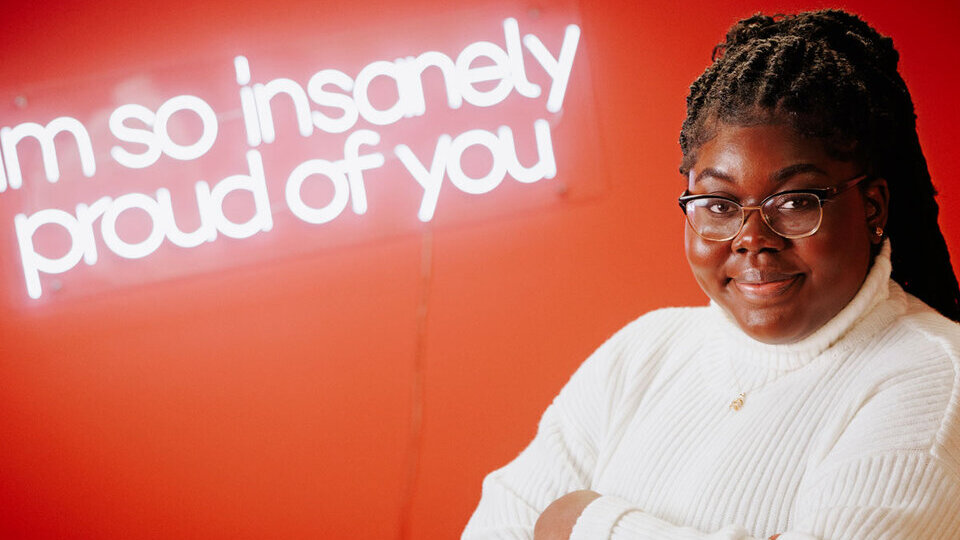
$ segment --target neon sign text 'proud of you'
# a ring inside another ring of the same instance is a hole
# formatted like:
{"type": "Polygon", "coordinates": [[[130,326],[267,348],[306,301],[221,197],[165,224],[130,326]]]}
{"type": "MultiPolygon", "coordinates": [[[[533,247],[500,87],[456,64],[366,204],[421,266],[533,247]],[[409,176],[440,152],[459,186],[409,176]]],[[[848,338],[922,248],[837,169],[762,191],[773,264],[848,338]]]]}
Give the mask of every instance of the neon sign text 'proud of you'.
{"type": "MultiPolygon", "coordinates": [[[[283,94],[292,105],[299,135],[309,137],[316,132],[346,133],[340,160],[308,159],[295,166],[285,180],[283,192],[287,209],[300,221],[319,225],[338,218],[348,207],[355,215],[368,212],[364,172],[384,166],[384,151],[391,151],[422,191],[417,217],[423,222],[432,221],[444,179],[466,194],[484,194],[496,188],[508,174],[520,183],[533,183],[557,175],[550,124],[543,117],[533,121],[537,160],[525,166],[517,156],[513,129],[503,124],[494,131],[476,129],[438,135],[431,159],[421,161],[405,143],[378,150],[382,136],[374,129],[353,129],[361,119],[374,126],[388,126],[426,113],[423,72],[431,67],[442,73],[447,108],[497,106],[515,92],[526,99],[545,95],[548,114],[561,111],[581,32],[576,25],[566,26],[559,51],[552,51],[534,34],[521,35],[518,22],[510,17],[502,22],[504,44],[481,40],[465,46],[455,58],[433,50],[415,56],[369,63],[353,77],[335,68],[315,72],[304,85],[286,77],[254,84],[250,62],[242,55],[233,60],[246,140],[246,170],[215,182],[197,181],[193,186],[201,224],[193,231],[184,231],[176,224],[170,190],[162,187],[151,193],[133,192],[79,203],[71,210],[48,208],[13,217],[28,296],[35,299],[42,295],[40,274],[63,274],[81,263],[95,266],[104,247],[125,260],[151,256],[165,241],[186,249],[215,241],[219,235],[240,239],[272,230],[273,219],[260,147],[275,142],[274,98],[283,94]],[[58,257],[46,257],[35,245],[35,233],[44,226],[59,226],[70,238],[68,250],[58,257]],[[117,231],[120,215],[135,210],[148,215],[151,226],[146,237],[131,243],[117,231]],[[246,221],[231,221],[222,209],[225,198],[236,191],[253,198],[254,214],[246,221]],[[488,172],[480,176],[466,174],[460,160],[470,147],[483,147],[493,158],[488,172]],[[300,194],[306,182],[329,182],[333,195],[325,205],[312,207],[300,194]],[[374,105],[368,91],[377,78],[396,85],[396,100],[387,107],[374,105]],[[531,83],[524,68],[526,55],[547,75],[548,85],[531,83]]],[[[109,116],[109,133],[115,140],[108,156],[126,169],[144,169],[155,165],[163,156],[180,161],[200,160],[215,145],[219,129],[217,113],[204,99],[189,94],[169,98],[154,110],[133,102],[116,107],[109,116]],[[173,115],[194,115],[201,126],[194,141],[175,141],[167,129],[173,115]]],[[[77,146],[82,176],[93,177],[98,173],[91,138],[83,122],[61,115],[45,125],[28,122],[0,129],[0,192],[22,189],[25,180],[17,145],[30,138],[39,144],[46,181],[56,184],[61,174],[54,137],[71,135],[77,146]]]]}

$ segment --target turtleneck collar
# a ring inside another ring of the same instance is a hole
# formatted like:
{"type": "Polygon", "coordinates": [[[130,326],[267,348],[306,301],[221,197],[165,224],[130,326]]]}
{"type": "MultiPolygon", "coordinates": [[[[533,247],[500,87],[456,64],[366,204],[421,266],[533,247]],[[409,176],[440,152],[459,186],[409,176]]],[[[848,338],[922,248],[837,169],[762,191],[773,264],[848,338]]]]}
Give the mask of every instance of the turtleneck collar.
{"type": "Polygon", "coordinates": [[[896,283],[891,281],[890,242],[885,240],[880,252],[875,258],[866,278],[857,294],[839,313],[812,334],[796,342],[785,344],[766,344],[750,337],[741,330],[734,318],[717,304],[711,301],[711,309],[716,316],[717,341],[739,360],[760,367],[782,371],[788,371],[802,367],[842,340],[849,348],[869,338],[878,330],[894,319],[905,308],[906,294],[896,283]]]}

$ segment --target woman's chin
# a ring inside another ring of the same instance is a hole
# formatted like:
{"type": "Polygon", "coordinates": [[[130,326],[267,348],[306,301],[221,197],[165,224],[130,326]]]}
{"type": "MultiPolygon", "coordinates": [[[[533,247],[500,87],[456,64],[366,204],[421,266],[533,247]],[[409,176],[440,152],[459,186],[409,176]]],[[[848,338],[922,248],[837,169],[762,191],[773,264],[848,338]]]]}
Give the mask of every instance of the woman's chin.
{"type": "Polygon", "coordinates": [[[749,308],[738,310],[730,310],[742,331],[755,340],[769,344],[787,344],[799,341],[813,333],[817,328],[799,316],[799,311],[786,306],[776,306],[768,308],[749,308]]]}

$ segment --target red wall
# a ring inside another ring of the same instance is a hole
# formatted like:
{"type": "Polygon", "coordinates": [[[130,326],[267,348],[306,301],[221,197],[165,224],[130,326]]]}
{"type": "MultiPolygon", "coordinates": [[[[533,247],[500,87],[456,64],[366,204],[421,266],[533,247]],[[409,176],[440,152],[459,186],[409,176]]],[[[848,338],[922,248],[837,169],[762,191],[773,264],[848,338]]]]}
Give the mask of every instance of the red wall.
{"type": "MultiPolygon", "coordinates": [[[[686,268],[681,246],[682,222],[674,201],[680,190],[677,138],[687,87],[708,63],[711,48],[737,18],[754,13],[834,6],[826,3],[622,1],[573,5],[583,31],[572,81],[591,102],[566,102],[565,111],[595,111],[581,129],[558,129],[558,151],[584,156],[561,158],[557,181],[589,180],[603,187],[588,197],[553,196],[538,206],[456,223],[441,220],[383,235],[218,269],[98,288],[98,294],[28,303],[15,252],[5,249],[0,274],[0,537],[14,538],[450,538],[458,535],[479,498],[481,477],[514,457],[533,435],[539,415],[582,359],[621,325],[651,308],[705,302],[686,268]]],[[[64,87],[95,74],[132,74],[207,57],[229,60],[239,45],[267,48],[315,35],[363,46],[365,29],[423,24],[432,13],[476,15],[440,1],[332,3],[309,1],[26,2],[4,7],[0,47],[0,89],[64,87]]],[[[960,6],[954,2],[861,1],[843,4],[895,38],[919,116],[920,133],[935,183],[941,191],[941,222],[953,254],[960,246],[960,184],[954,178],[960,159],[953,146],[960,115],[953,93],[960,84],[960,51],[953,44],[960,6]]],[[[494,19],[551,12],[550,2],[497,2],[494,19]]],[[[12,213],[0,215],[0,245],[12,246],[12,213]]],[[[417,38],[416,50],[432,47],[430,33],[417,38]]],[[[474,39],[499,37],[486,29],[474,39]]]]}

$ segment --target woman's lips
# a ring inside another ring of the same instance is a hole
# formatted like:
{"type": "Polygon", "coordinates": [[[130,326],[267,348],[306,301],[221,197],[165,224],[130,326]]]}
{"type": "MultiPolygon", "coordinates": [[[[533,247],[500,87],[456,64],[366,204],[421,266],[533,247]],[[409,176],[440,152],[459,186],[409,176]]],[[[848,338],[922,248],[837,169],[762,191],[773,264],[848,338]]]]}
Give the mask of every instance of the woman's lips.
{"type": "Polygon", "coordinates": [[[793,274],[778,272],[765,272],[754,270],[749,270],[731,279],[732,285],[745,299],[760,303],[778,299],[791,291],[801,278],[803,274],[793,274]]]}

